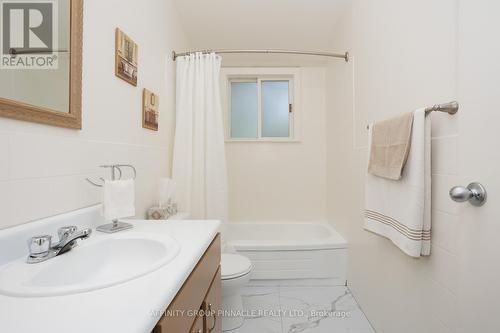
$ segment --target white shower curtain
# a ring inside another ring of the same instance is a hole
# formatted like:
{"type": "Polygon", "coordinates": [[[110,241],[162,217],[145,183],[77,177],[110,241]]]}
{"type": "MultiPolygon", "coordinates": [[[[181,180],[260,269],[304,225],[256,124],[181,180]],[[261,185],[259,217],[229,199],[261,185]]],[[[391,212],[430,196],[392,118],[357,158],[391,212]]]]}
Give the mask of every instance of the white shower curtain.
{"type": "Polygon", "coordinates": [[[190,213],[191,218],[202,219],[216,219],[226,222],[228,211],[227,177],[224,138],[223,119],[220,100],[219,76],[221,64],[221,57],[215,54],[205,54],[198,53],[177,58],[176,115],[176,124],[172,176],[176,184],[176,198],[178,202],[180,211],[185,211],[190,213]]]}

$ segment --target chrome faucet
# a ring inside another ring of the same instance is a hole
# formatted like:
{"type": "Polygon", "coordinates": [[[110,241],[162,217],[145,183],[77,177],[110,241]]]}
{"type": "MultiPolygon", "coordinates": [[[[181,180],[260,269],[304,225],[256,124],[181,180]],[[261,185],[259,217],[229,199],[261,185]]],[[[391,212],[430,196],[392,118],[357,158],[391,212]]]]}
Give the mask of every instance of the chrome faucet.
{"type": "Polygon", "coordinates": [[[69,251],[77,245],[77,239],[87,239],[91,234],[93,230],[89,228],[78,231],[76,226],[66,226],[58,229],[59,242],[52,244],[52,235],[45,235],[35,236],[29,239],[28,244],[30,253],[27,259],[27,263],[31,264],[34,263],[39,263],[65,253],[69,251]]]}

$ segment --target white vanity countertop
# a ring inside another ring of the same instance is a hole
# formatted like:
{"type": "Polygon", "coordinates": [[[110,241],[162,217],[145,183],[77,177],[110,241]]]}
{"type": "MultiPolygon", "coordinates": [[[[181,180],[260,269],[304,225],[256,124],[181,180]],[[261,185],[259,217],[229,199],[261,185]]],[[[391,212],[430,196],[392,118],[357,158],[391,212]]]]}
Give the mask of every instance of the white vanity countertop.
{"type": "Polygon", "coordinates": [[[181,247],[179,254],[171,262],[151,273],[133,280],[107,288],[70,295],[47,297],[31,297],[31,298],[0,296],[0,331],[12,333],[45,332],[62,332],[83,333],[94,332],[149,333],[160,319],[159,315],[166,309],[216,235],[220,222],[216,221],[157,221],[127,220],[135,225],[133,230],[140,231],[166,233],[177,240],[181,247]]]}

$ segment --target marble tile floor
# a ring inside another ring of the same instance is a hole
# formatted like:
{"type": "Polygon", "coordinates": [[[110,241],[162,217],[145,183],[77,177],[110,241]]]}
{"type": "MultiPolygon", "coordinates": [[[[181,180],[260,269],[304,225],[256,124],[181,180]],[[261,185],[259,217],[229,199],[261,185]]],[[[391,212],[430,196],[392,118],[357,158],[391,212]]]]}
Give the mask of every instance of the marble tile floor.
{"type": "Polygon", "coordinates": [[[249,286],[244,289],[242,294],[244,309],[245,321],[242,327],[231,331],[231,333],[297,333],[301,332],[310,333],[376,333],[373,329],[348,288],[343,286],[272,286],[268,287],[254,286],[249,286]]]}

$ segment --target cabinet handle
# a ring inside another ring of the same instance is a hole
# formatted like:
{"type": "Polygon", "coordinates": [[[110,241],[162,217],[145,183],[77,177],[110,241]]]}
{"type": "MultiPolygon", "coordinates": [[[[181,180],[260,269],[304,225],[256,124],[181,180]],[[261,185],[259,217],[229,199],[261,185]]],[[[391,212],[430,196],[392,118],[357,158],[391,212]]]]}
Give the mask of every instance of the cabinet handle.
{"type": "Polygon", "coordinates": [[[212,332],[215,329],[217,321],[217,317],[214,312],[213,314],[212,312],[212,305],[210,302],[208,305],[208,312],[212,314],[214,321],[213,320],[213,325],[212,327],[208,329],[208,333],[212,332]]]}

